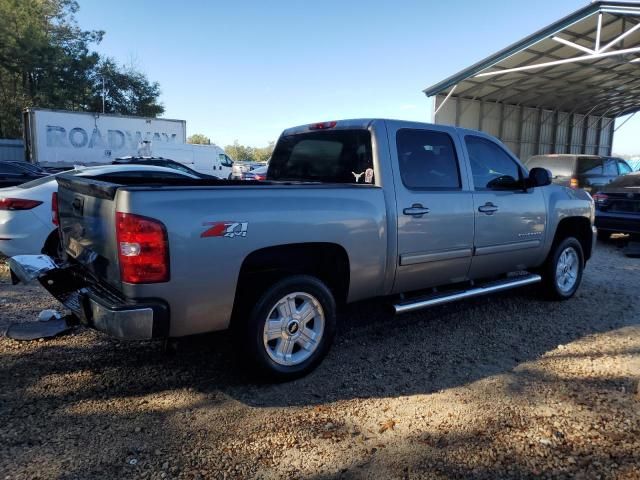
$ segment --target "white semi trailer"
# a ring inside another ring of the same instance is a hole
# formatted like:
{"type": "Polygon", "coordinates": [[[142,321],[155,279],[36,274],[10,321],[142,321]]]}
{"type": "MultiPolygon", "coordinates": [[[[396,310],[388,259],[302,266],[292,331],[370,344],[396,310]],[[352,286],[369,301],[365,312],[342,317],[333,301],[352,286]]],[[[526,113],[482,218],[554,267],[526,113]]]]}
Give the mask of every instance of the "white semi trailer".
{"type": "Polygon", "coordinates": [[[109,164],[117,157],[138,155],[140,146],[145,142],[150,142],[160,150],[163,146],[174,147],[186,144],[186,121],[160,118],[149,118],[87,112],[64,111],[35,108],[27,108],[23,113],[25,152],[25,159],[29,162],[51,168],[68,168],[78,164],[87,165],[109,164]]]}

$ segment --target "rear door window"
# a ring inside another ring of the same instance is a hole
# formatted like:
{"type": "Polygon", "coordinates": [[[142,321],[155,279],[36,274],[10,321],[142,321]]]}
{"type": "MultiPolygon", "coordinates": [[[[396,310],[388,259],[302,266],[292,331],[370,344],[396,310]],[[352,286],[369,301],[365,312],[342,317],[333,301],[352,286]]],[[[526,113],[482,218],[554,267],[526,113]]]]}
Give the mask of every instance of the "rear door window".
{"type": "Polygon", "coordinates": [[[577,173],[580,175],[603,175],[603,166],[602,159],[596,158],[580,157],[578,160],[577,173]]]}
{"type": "Polygon", "coordinates": [[[269,165],[268,179],[278,181],[295,181],[337,183],[374,183],[370,132],[366,130],[335,130],[312,132],[281,137],[276,146],[269,165]]]}
{"type": "Polygon", "coordinates": [[[443,132],[414,129],[402,129],[397,132],[396,140],[400,171],[403,184],[410,189],[447,190],[456,190],[461,188],[461,183],[458,162],[453,142],[450,136],[443,132]]]}
{"type": "Polygon", "coordinates": [[[614,159],[605,159],[604,162],[604,174],[610,176],[618,176],[618,172],[616,162],[614,159]]]}
{"type": "Polygon", "coordinates": [[[625,175],[631,173],[632,171],[631,167],[624,161],[622,160],[618,160],[617,163],[618,163],[619,173],[621,175],[625,175]]]}

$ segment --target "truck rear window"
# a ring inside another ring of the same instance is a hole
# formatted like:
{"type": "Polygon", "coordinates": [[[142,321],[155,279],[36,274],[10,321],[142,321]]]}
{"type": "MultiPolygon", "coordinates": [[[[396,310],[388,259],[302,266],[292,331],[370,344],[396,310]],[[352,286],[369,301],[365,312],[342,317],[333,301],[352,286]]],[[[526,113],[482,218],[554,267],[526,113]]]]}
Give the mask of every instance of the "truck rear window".
{"type": "Polygon", "coordinates": [[[373,183],[373,163],[371,149],[371,137],[368,130],[335,130],[333,131],[318,131],[281,137],[276,146],[271,158],[267,175],[267,180],[284,181],[296,181],[338,183],[373,183]]]}
{"type": "Polygon", "coordinates": [[[578,164],[577,173],[581,175],[603,175],[603,164],[602,159],[598,158],[582,157],[578,157],[578,164]]]}
{"type": "Polygon", "coordinates": [[[532,156],[526,163],[526,167],[529,169],[536,167],[549,169],[552,173],[553,177],[570,177],[574,175],[575,163],[575,157],[568,155],[556,155],[546,156],[540,155],[542,156],[532,156]]]}

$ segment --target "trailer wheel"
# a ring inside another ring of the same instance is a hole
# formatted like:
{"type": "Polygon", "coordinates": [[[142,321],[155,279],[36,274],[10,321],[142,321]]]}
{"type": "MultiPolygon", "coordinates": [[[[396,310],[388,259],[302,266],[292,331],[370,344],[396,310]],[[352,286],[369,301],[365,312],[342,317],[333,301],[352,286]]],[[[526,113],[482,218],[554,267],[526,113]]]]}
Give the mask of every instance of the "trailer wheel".
{"type": "Polygon", "coordinates": [[[327,354],[335,334],[336,318],[336,307],[334,297],[326,285],[317,278],[306,275],[294,275],[280,280],[265,291],[253,306],[244,327],[240,329],[238,338],[247,360],[257,368],[260,374],[276,381],[286,381],[305,375],[315,368],[327,354]]]}

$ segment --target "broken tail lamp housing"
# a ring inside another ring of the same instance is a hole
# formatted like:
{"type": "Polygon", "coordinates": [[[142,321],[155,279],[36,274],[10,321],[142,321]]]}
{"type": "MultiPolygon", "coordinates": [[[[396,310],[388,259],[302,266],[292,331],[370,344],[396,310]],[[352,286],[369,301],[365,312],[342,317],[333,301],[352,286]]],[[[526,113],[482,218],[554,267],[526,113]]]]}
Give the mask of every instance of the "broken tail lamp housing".
{"type": "Polygon", "coordinates": [[[592,195],[592,197],[596,205],[601,206],[606,205],[607,202],[609,198],[607,194],[601,193],[596,193],[592,195]]]}
{"type": "Polygon", "coordinates": [[[160,283],[169,281],[170,276],[169,269],[169,253],[167,233],[164,224],[157,220],[147,217],[128,213],[116,212],[116,231],[121,278],[122,282],[134,284],[160,283]]]}

